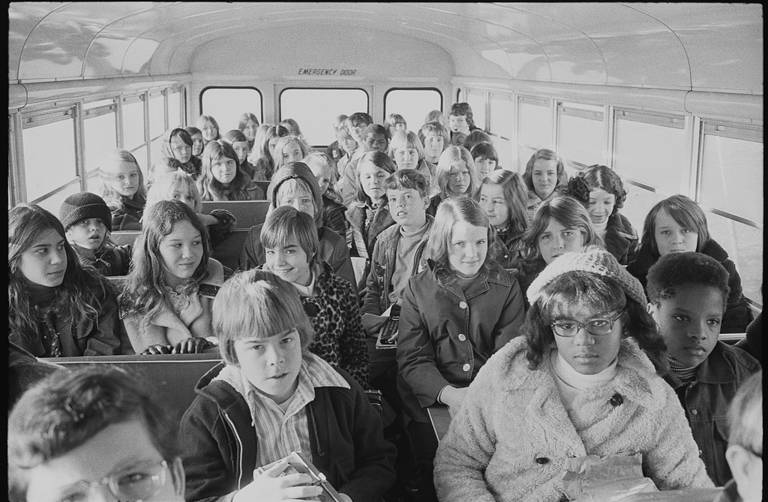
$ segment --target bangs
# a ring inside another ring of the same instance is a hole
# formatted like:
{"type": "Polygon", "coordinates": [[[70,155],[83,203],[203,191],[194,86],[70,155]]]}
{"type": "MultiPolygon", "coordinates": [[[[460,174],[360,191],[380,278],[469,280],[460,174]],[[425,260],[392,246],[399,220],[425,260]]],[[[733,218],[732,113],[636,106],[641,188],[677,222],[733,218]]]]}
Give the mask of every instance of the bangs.
{"type": "Polygon", "coordinates": [[[672,218],[677,223],[681,226],[695,231],[700,234],[702,233],[701,223],[697,219],[694,214],[684,208],[677,205],[669,205],[663,208],[672,218]]]}
{"type": "Polygon", "coordinates": [[[303,180],[295,178],[285,180],[278,188],[276,194],[282,197],[300,195],[305,195],[310,197],[314,200],[314,196],[311,189],[307,183],[303,180]]]}
{"type": "Polygon", "coordinates": [[[620,285],[612,279],[600,276],[591,272],[571,271],[561,275],[544,288],[541,306],[542,317],[545,324],[549,324],[559,316],[569,315],[577,305],[592,310],[596,315],[623,309],[626,305],[626,296],[620,285]]]}
{"type": "Polygon", "coordinates": [[[261,238],[262,245],[265,249],[270,249],[285,246],[291,238],[299,241],[294,228],[288,228],[288,226],[279,224],[273,225],[266,224],[262,227],[261,238]]]}

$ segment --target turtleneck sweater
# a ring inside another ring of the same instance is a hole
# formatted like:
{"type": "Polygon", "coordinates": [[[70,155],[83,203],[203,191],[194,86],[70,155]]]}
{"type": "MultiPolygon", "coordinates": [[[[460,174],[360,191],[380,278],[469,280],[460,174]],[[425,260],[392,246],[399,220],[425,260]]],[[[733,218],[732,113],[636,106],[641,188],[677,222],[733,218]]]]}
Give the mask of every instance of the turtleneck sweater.
{"type": "Polygon", "coordinates": [[[615,358],[609,366],[600,372],[592,375],[582,374],[575,370],[563,357],[556,349],[551,355],[551,363],[554,371],[555,381],[563,403],[570,416],[574,410],[572,405],[581,392],[597,387],[604,386],[614,378],[616,373],[618,358],[615,358]]]}

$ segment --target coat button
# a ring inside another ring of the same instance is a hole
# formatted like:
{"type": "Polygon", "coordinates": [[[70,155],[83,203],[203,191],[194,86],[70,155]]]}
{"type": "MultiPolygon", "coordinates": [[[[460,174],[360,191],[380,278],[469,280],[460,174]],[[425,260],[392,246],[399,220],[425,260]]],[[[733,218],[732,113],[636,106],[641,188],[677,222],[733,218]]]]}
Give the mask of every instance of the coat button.
{"type": "Polygon", "coordinates": [[[468,305],[467,304],[465,301],[461,301],[459,304],[459,307],[462,309],[466,309],[468,305]]]}
{"type": "Polygon", "coordinates": [[[464,341],[466,341],[466,336],[463,334],[459,334],[458,337],[459,340],[463,342],[464,341]]]}
{"type": "Polygon", "coordinates": [[[549,459],[546,457],[536,457],[535,460],[536,463],[542,465],[549,463],[549,459]]]}
{"type": "Polygon", "coordinates": [[[696,414],[697,416],[698,412],[696,409],[692,409],[691,412],[691,414],[695,416],[696,414]]]}
{"type": "Polygon", "coordinates": [[[467,372],[470,371],[471,367],[470,364],[466,363],[462,366],[463,371],[467,372]]]}

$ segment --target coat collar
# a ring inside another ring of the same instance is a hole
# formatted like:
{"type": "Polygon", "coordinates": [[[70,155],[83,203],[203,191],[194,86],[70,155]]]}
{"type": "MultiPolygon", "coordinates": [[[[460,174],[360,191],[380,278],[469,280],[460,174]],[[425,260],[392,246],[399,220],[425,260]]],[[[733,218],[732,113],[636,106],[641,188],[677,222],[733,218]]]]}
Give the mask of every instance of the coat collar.
{"type": "MultiPolygon", "coordinates": [[[[707,384],[720,384],[737,383],[737,379],[733,369],[733,365],[726,353],[732,349],[719,340],[710,354],[697,368],[695,378],[697,382],[707,384]]],[[[672,387],[676,389],[684,385],[683,381],[677,377],[674,373],[670,372],[666,377],[672,387]]]]}

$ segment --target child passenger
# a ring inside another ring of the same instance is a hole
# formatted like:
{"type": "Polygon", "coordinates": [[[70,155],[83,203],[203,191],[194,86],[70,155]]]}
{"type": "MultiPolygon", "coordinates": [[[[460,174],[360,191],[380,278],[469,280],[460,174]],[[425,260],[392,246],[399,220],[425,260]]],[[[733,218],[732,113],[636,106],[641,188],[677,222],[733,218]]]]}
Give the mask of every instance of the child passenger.
{"type": "Polygon", "coordinates": [[[202,131],[196,127],[192,126],[187,126],[185,129],[189,134],[193,142],[192,149],[192,156],[199,161],[203,150],[204,144],[202,135],[202,131]]]}
{"type": "Polygon", "coordinates": [[[314,175],[318,183],[322,197],[323,208],[322,211],[323,217],[322,224],[342,236],[346,236],[347,228],[345,213],[347,209],[342,203],[341,197],[335,192],[334,187],[337,177],[336,165],[332,158],[325,153],[317,152],[312,152],[303,159],[314,175]]]}
{"type": "Polygon", "coordinates": [[[522,238],[525,231],[528,227],[528,217],[525,207],[527,196],[523,182],[518,174],[507,170],[497,170],[491,172],[483,178],[479,190],[475,196],[480,206],[486,213],[495,232],[496,236],[493,255],[497,262],[505,268],[519,268],[519,257],[522,246],[522,238]]]}
{"type": "Polygon", "coordinates": [[[394,134],[390,143],[390,155],[397,166],[397,170],[408,169],[413,169],[418,171],[425,177],[430,188],[430,192],[437,192],[437,187],[435,179],[435,168],[426,161],[423,146],[416,133],[409,131],[397,131],[394,134]]]}
{"type": "Polygon", "coordinates": [[[348,281],[336,275],[327,263],[321,262],[318,258],[319,243],[313,217],[290,206],[281,206],[272,211],[267,218],[261,232],[261,240],[267,258],[263,268],[294,285],[299,293],[304,308],[311,320],[316,337],[308,349],[336,368],[342,368],[355,378],[364,389],[370,389],[368,373],[368,356],[355,288],[348,281]]]}
{"type": "Polygon", "coordinates": [[[209,142],[221,139],[219,126],[215,118],[209,115],[202,115],[198,118],[197,127],[201,130],[202,134],[203,145],[206,146],[209,142]]]}
{"type": "Polygon", "coordinates": [[[181,128],[176,128],[169,131],[165,137],[161,147],[161,156],[175,160],[179,163],[176,167],[191,175],[194,179],[198,178],[201,172],[201,163],[200,158],[193,155],[194,145],[194,140],[186,130],[181,128]]]}
{"type": "Polygon", "coordinates": [[[92,266],[104,276],[121,276],[127,274],[130,266],[131,245],[117,246],[110,240],[111,224],[112,220],[110,211],[104,200],[96,194],[85,192],[71,195],[64,200],[60,209],[59,218],[64,228],[67,239],[76,253],[81,265],[92,266]]]}
{"type": "Polygon", "coordinates": [[[213,308],[214,329],[224,361],[202,377],[195,388],[196,397],[181,420],[181,434],[185,438],[183,459],[186,472],[186,500],[263,500],[270,493],[273,500],[318,500],[322,490],[308,474],[283,474],[288,464],[283,458],[293,451],[300,451],[340,494],[343,502],[380,500],[395,479],[393,467],[394,447],[383,439],[381,418],[368,401],[358,382],[342,370],[336,371],[329,364],[307,350],[315,335],[295,288],[272,273],[256,270],[238,273],[226,282],[217,296],[213,308]]]}
{"type": "Polygon", "coordinates": [[[759,370],[759,363],[744,351],[717,340],[728,295],[728,273],[718,261],[704,254],[693,252],[681,252],[664,255],[650,268],[647,277],[648,309],[667,345],[670,374],[664,377],[676,392],[684,409],[708,473],[717,486],[722,486],[732,477],[726,458],[728,427],[726,420],[728,406],[742,382],[750,375],[759,370]]]}
{"type": "Polygon", "coordinates": [[[522,328],[523,336],[513,339],[487,361],[467,390],[464,404],[452,420],[447,434],[441,439],[435,460],[435,482],[441,502],[480,500],[567,500],[564,471],[577,471],[593,458],[642,454],[643,475],[649,477],[660,490],[712,486],[675,393],[656,372],[664,369],[664,345],[648,313],[642,286],[605,250],[594,248],[584,253],[568,253],[551,262],[526,292],[531,305],[522,328]]]}
{"type": "Polygon", "coordinates": [[[37,357],[61,357],[130,354],[131,350],[122,324],[117,314],[116,296],[107,280],[91,268],[81,266],[75,252],[65,238],[65,231],[60,221],[53,215],[39,206],[20,204],[9,211],[9,239],[8,292],[9,340],[37,357]]]}
{"type": "Polygon", "coordinates": [[[399,131],[408,132],[407,122],[403,116],[399,114],[395,113],[390,113],[387,118],[387,126],[392,137],[399,131]]]}
{"type": "Polygon", "coordinates": [[[605,244],[606,249],[616,257],[620,264],[626,265],[633,260],[637,251],[638,239],[637,234],[628,219],[619,212],[626,200],[627,194],[620,177],[612,169],[602,165],[591,165],[570,180],[567,185],[567,193],[581,201],[587,209],[594,228],[605,244]]]}
{"type": "Polygon", "coordinates": [[[237,155],[230,144],[222,140],[215,140],[207,143],[202,156],[202,176],[197,180],[198,188],[204,201],[264,200],[264,191],[257,185],[251,182],[250,177],[241,170],[237,155]]]}
{"type": "Polygon", "coordinates": [[[540,149],[535,152],[528,161],[523,175],[523,179],[528,189],[528,211],[531,218],[542,203],[557,194],[556,188],[563,188],[567,185],[568,179],[562,159],[553,151],[548,149],[540,149]]]}
{"type": "Polygon", "coordinates": [[[23,395],[8,417],[8,464],[9,498],[10,502],[111,500],[157,502],[184,502],[185,477],[181,459],[178,454],[175,429],[162,406],[147,390],[145,383],[115,366],[99,364],[68,371],[59,370],[40,382],[23,395]]]}
{"type": "Polygon", "coordinates": [[[370,115],[364,112],[356,112],[349,116],[346,123],[346,128],[358,146],[351,155],[348,162],[340,163],[341,168],[338,187],[338,193],[342,196],[343,204],[348,207],[356,197],[356,192],[358,171],[357,167],[360,159],[366,152],[376,149],[386,152],[390,138],[388,130],[384,127],[377,124],[375,128],[368,129],[373,125],[373,120],[370,115]]]}
{"type": "Polygon", "coordinates": [[[437,185],[439,192],[432,197],[427,213],[434,216],[440,203],[447,199],[465,196],[470,197],[475,193],[479,181],[476,176],[475,166],[469,151],[462,146],[453,145],[446,148],[441,155],[436,171],[437,185]]]}
{"type": "Polygon", "coordinates": [[[429,499],[434,498],[432,484],[432,463],[437,443],[425,409],[439,403],[448,405],[451,414],[456,414],[465,398],[467,387],[490,356],[517,335],[524,316],[523,297],[515,277],[489,258],[488,250],[492,243],[492,233],[488,217],[475,201],[467,198],[447,199],[438,209],[427,243],[428,268],[410,279],[402,295],[397,351],[398,375],[398,389],[410,422],[408,428],[421,481],[420,487],[429,499]]]}
{"type": "Polygon", "coordinates": [[[472,110],[469,103],[464,102],[452,103],[448,118],[448,124],[450,132],[450,141],[451,145],[461,145],[466,137],[473,131],[479,129],[474,123],[472,110]]]}
{"type": "Polygon", "coordinates": [[[491,142],[480,142],[471,147],[470,152],[476,167],[478,178],[481,180],[495,170],[501,168],[498,164],[498,154],[491,142]]]}
{"type": "Polygon", "coordinates": [[[333,127],[335,139],[327,148],[325,152],[330,157],[337,163],[346,153],[341,143],[341,130],[346,128],[345,123],[348,117],[346,114],[340,114],[335,119],[332,125],[333,127]]]}
{"type": "Polygon", "coordinates": [[[302,161],[311,151],[309,145],[299,136],[290,135],[279,138],[275,146],[274,157],[276,170],[289,163],[302,161]]]}
{"type": "Polygon", "coordinates": [[[250,160],[254,165],[255,173],[262,173],[265,181],[271,180],[275,167],[275,150],[278,139],[289,134],[288,129],[280,125],[275,126],[269,126],[264,133],[260,142],[256,139],[251,155],[256,161],[250,160]]]}
{"type": "Polygon", "coordinates": [[[727,252],[715,241],[710,237],[705,214],[696,202],[683,195],[674,195],[657,203],[649,212],[645,219],[640,247],[634,261],[628,265],[627,270],[645,286],[647,271],[660,257],[670,253],[689,251],[696,251],[712,257],[722,264],[729,273],[728,283],[729,289],[726,308],[721,325],[721,333],[743,333],[753,316],[743,295],[740,277],[733,262],[729,258],[727,252]]]}
{"type": "Polygon", "coordinates": [[[440,121],[427,121],[420,129],[418,135],[424,147],[425,156],[425,160],[433,166],[436,166],[442,153],[450,144],[450,139],[448,130],[440,121]]]}
{"type": "Polygon", "coordinates": [[[101,166],[102,196],[109,207],[112,214],[112,230],[139,230],[141,218],[146,201],[146,191],[143,174],[134,156],[126,150],[116,150],[107,156],[101,166]]]}
{"type": "Polygon", "coordinates": [[[245,112],[239,117],[237,129],[241,131],[246,137],[248,144],[248,153],[253,149],[256,134],[260,125],[258,118],[253,113],[245,112]]]}
{"type": "Polygon", "coordinates": [[[226,132],[222,139],[231,145],[237,157],[239,163],[240,169],[252,179],[255,174],[255,167],[248,162],[248,155],[250,151],[247,138],[244,133],[236,129],[226,132]]]}
{"type": "Polygon", "coordinates": [[[120,313],[135,353],[149,354],[201,352],[213,344],[205,337],[211,337],[211,299],[200,292],[201,285],[205,283],[218,287],[223,281],[223,266],[209,255],[207,230],[192,209],[179,200],[158,201],[150,208],[145,218],[142,233],[138,238],[133,251],[133,265],[120,298],[120,313]]]}
{"type": "MultiPolygon", "coordinates": [[[[320,246],[318,254],[320,259],[328,263],[337,274],[355,285],[354,273],[345,239],[322,224],[322,198],[317,181],[308,166],[302,162],[293,162],[276,171],[268,188],[269,212],[282,205],[290,205],[313,216],[317,228],[320,246]]],[[[245,270],[265,264],[265,254],[260,237],[263,224],[252,226],[248,234],[240,257],[239,268],[245,270]]]]}

